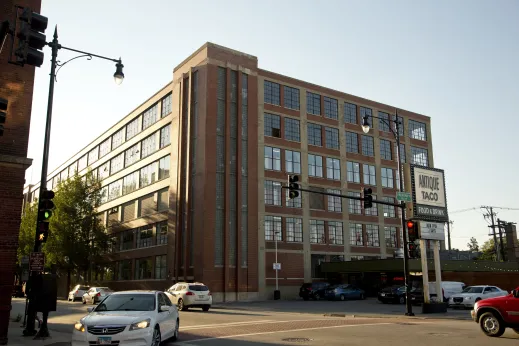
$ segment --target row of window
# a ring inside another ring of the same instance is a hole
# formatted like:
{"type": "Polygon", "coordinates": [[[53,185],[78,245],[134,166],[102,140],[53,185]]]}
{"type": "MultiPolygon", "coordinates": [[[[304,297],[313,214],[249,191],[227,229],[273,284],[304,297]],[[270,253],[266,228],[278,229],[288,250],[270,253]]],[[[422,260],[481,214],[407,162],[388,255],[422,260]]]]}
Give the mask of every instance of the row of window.
{"type": "Polygon", "coordinates": [[[113,263],[108,269],[107,281],[110,281],[112,278],[116,280],[145,280],[150,279],[163,280],[167,278],[167,255],[160,255],[153,257],[148,257],[135,259],[123,260],[113,263]]]}
{"type": "MultiPolygon", "coordinates": [[[[264,80],[264,103],[281,106],[281,85],[272,81],[264,80]]],[[[284,95],[283,106],[290,109],[300,110],[300,90],[289,86],[283,86],[284,95]]],[[[424,123],[409,119],[408,125],[409,127],[409,137],[420,140],[427,140],[426,129],[426,124],[424,123]]],[[[321,95],[307,91],[307,113],[310,114],[320,116],[322,112],[321,101],[321,95]]],[[[324,111],[324,117],[331,119],[338,120],[339,113],[338,106],[338,100],[325,96],[323,97],[324,111]]],[[[390,132],[390,128],[396,132],[396,127],[394,122],[397,118],[393,115],[390,121],[390,114],[378,111],[379,125],[379,130],[383,131],[390,132]]],[[[357,105],[346,102],[344,104],[344,121],[347,123],[358,124],[357,105]]],[[[366,107],[360,106],[360,119],[367,115],[372,127],[372,109],[366,107]]],[[[399,125],[398,132],[402,137],[404,134],[404,127],[403,118],[398,117],[399,125]]]]}
{"type": "MultiPolygon", "coordinates": [[[[276,216],[266,215],[264,222],[265,240],[270,241],[303,242],[303,223],[301,218],[291,217],[285,217],[283,222],[282,217],[276,216]]],[[[337,221],[309,220],[308,226],[310,243],[317,244],[344,245],[344,239],[349,239],[343,228],[343,222],[337,221]]],[[[379,225],[369,224],[349,223],[349,235],[350,245],[357,246],[380,247],[379,225]]],[[[398,236],[397,228],[393,226],[384,226],[384,235],[386,247],[391,248],[397,248],[399,244],[397,240],[398,236]]]]}
{"type": "Polygon", "coordinates": [[[111,252],[115,252],[136,249],[149,247],[159,245],[167,245],[168,227],[167,221],[163,221],[158,223],[144,226],[134,229],[126,230],[112,235],[112,245],[111,252]]]}

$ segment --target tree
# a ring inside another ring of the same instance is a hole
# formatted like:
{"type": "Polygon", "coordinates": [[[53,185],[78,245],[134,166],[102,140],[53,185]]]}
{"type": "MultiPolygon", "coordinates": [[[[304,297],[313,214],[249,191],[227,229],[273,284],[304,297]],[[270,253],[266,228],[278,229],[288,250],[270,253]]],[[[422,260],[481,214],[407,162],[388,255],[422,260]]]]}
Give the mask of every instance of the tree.
{"type": "Polygon", "coordinates": [[[19,238],[19,244],[17,252],[18,259],[18,263],[22,263],[21,262],[22,257],[27,256],[33,251],[35,239],[36,229],[36,221],[38,212],[37,209],[37,202],[32,203],[34,204],[29,204],[25,207],[22,218],[20,227],[19,238]]]}
{"type": "Polygon", "coordinates": [[[471,237],[469,243],[467,243],[467,248],[468,246],[469,251],[476,252],[480,251],[479,250],[479,246],[478,242],[475,237],[471,237]]]}

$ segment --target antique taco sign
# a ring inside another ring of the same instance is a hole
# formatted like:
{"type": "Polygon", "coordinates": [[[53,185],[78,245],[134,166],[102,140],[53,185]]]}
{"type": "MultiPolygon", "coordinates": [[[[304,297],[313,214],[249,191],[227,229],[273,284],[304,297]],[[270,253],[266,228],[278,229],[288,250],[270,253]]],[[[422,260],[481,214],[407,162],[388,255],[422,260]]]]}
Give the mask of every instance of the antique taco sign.
{"type": "Polygon", "coordinates": [[[444,171],[439,169],[427,168],[420,166],[410,165],[411,180],[413,200],[413,216],[423,220],[440,221],[448,222],[448,219],[445,186],[444,171]]]}

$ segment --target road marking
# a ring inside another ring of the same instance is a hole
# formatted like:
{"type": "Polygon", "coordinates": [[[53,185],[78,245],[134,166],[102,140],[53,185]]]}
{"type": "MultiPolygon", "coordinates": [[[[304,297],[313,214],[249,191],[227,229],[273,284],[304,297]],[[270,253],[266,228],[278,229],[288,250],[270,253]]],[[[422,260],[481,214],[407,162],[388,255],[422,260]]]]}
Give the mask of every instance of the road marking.
{"type": "Polygon", "coordinates": [[[215,324],[199,325],[190,325],[183,327],[181,325],[180,329],[181,331],[183,330],[209,328],[218,327],[237,326],[251,324],[255,324],[257,323],[262,324],[268,322],[272,322],[275,320],[257,320],[255,321],[238,322],[220,323],[215,324]]]}
{"type": "MultiPolygon", "coordinates": [[[[293,332],[313,330],[329,329],[333,328],[356,327],[364,326],[368,326],[389,325],[397,323],[384,322],[382,323],[356,324],[348,325],[331,326],[321,327],[306,328],[300,329],[295,329],[279,331],[263,332],[243,334],[227,336],[217,337],[204,338],[186,341],[187,342],[179,342],[178,345],[188,346],[193,343],[198,342],[214,340],[223,339],[252,336],[261,335],[273,334],[280,333],[293,332]]],[[[429,322],[419,322],[422,323],[431,323],[429,322]]]]}

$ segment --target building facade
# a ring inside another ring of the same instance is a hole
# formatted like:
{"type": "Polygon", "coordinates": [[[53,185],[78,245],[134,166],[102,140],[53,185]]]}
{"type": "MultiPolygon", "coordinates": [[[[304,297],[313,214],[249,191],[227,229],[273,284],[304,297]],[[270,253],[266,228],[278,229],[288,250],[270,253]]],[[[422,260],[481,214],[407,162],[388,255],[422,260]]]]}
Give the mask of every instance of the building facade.
{"type": "MultiPolygon", "coordinates": [[[[283,297],[295,296],[301,283],[322,277],[318,269],[320,262],[394,257],[393,253],[401,244],[400,220],[396,208],[380,206],[364,210],[360,202],[306,193],[294,200],[288,200],[286,190],[282,189],[288,174],[298,174],[305,188],[357,196],[363,186],[370,186],[376,199],[394,200],[399,182],[394,137],[386,123],[372,118],[372,128],[368,134],[363,133],[360,124],[365,114],[388,119],[395,116],[394,107],[347,94],[260,69],[256,57],[208,42],[174,69],[172,81],[88,146],[49,175],[49,186],[53,186],[78,170],[83,175],[89,166],[102,178],[106,197],[99,209],[100,215],[116,243],[97,279],[114,289],[149,288],[164,289],[176,281],[185,280],[201,281],[209,286],[216,301],[272,298],[275,282],[275,244],[281,268],[277,274],[283,297]]],[[[404,125],[400,132],[402,155],[401,161],[433,167],[430,117],[399,109],[398,114],[404,125]]],[[[38,192],[35,184],[27,193],[38,192]]]]}

